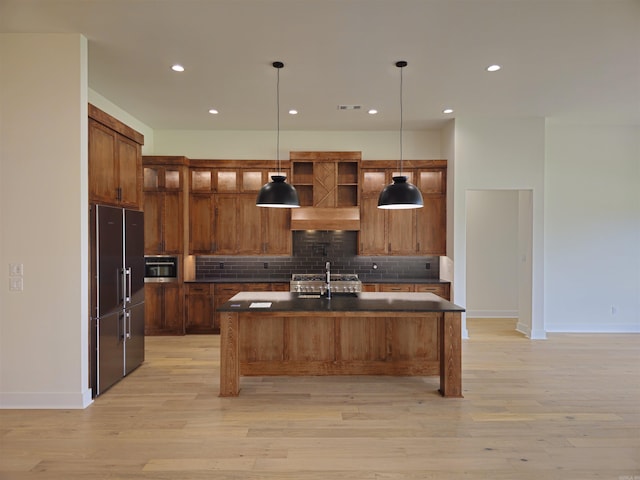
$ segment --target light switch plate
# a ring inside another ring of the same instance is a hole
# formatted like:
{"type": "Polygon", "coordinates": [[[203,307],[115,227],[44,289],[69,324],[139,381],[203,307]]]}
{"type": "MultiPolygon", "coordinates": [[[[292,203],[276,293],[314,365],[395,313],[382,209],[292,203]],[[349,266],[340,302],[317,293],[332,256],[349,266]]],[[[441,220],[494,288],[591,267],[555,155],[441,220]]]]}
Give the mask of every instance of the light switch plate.
{"type": "Polygon", "coordinates": [[[9,275],[12,276],[23,276],[24,268],[22,263],[10,263],[9,268],[9,275]]]}
{"type": "Polygon", "coordinates": [[[10,280],[9,290],[13,292],[22,292],[23,290],[23,278],[21,277],[11,277],[10,280]]]}

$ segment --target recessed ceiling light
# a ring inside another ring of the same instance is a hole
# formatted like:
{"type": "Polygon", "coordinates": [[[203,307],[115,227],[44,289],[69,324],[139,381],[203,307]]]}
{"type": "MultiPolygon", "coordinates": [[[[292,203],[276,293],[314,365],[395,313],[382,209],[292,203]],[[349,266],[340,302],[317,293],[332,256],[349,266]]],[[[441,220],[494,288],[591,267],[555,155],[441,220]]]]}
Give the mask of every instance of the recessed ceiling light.
{"type": "Polygon", "coordinates": [[[178,64],[176,64],[171,66],[171,69],[176,72],[184,72],[184,70],[185,70],[183,66],[178,64]]]}
{"type": "Polygon", "coordinates": [[[295,109],[290,109],[288,113],[291,115],[297,115],[298,113],[299,112],[295,109]]]}
{"type": "Polygon", "coordinates": [[[490,72],[494,72],[500,70],[501,68],[501,66],[496,64],[494,64],[487,67],[486,70],[490,72]]]}
{"type": "Polygon", "coordinates": [[[367,112],[371,115],[374,115],[378,113],[379,112],[375,109],[371,109],[367,112]]]}
{"type": "Polygon", "coordinates": [[[209,113],[215,115],[219,113],[220,112],[216,109],[212,109],[214,108],[208,110],[209,113]]]}
{"type": "Polygon", "coordinates": [[[447,108],[443,110],[444,115],[445,114],[449,114],[453,113],[454,110],[450,108],[447,108]]]}

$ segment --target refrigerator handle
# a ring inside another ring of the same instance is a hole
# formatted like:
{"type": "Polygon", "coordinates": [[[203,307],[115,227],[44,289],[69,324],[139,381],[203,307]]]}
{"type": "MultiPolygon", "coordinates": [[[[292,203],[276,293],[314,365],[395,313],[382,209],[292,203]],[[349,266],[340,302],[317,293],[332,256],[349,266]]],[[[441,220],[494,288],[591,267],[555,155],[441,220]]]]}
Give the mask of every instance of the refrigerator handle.
{"type": "Polygon", "coordinates": [[[127,304],[131,303],[132,299],[132,271],[131,267],[126,267],[124,271],[124,275],[126,280],[126,288],[127,288],[125,296],[125,304],[127,304]]]}
{"type": "Polygon", "coordinates": [[[131,313],[132,312],[128,311],[125,313],[127,325],[126,330],[125,338],[128,340],[129,339],[131,339],[131,313]]]}

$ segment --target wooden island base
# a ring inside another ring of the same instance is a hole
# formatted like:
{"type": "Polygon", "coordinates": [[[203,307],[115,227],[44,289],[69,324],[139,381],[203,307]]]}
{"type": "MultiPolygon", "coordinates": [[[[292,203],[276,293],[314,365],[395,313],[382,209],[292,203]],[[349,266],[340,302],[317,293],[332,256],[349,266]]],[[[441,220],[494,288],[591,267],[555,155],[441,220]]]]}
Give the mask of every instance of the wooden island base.
{"type": "Polygon", "coordinates": [[[221,342],[220,397],[239,396],[241,376],[274,376],[357,375],[440,376],[440,393],[445,397],[462,397],[461,374],[461,312],[347,312],[325,311],[299,313],[276,311],[226,311],[221,313],[221,342]]]}

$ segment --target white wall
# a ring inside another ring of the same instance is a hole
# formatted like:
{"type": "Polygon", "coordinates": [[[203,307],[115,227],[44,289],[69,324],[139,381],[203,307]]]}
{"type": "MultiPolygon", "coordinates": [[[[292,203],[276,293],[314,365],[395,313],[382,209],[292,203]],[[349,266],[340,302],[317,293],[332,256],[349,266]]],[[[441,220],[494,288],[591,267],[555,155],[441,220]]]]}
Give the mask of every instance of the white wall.
{"type": "Polygon", "coordinates": [[[142,147],[142,155],[154,155],[154,130],[150,127],[129,113],[119,106],[110,101],[100,94],[92,89],[88,89],[88,101],[92,104],[140,133],[144,136],[144,144],[142,147]]]}
{"type": "Polygon", "coordinates": [[[466,193],[467,214],[466,269],[467,317],[495,318],[504,317],[518,317],[518,270],[519,192],[515,190],[501,190],[483,191],[473,190],[466,193]]]}
{"type": "MultiPolygon", "coordinates": [[[[455,303],[467,308],[466,283],[466,251],[467,245],[466,218],[466,193],[471,190],[531,190],[533,195],[532,236],[532,306],[530,331],[524,332],[531,338],[544,338],[543,296],[544,276],[544,166],[545,144],[545,120],[541,118],[484,119],[478,118],[457,118],[455,126],[455,162],[454,177],[453,246],[455,303]]],[[[463,335],[467,336],[466,323],[463,327],[463,335]]]]}
{"type": "Polygon", "coordinates": [[[0,269],[2,279],[0,290],[0,407],[45,408],[82,408],[92,401],[88,381],[88,260],[87,105],[87,41],[79,34],[0,34],[0,269]],[[24,291],[9,292],[8,267],[10,263],[24,264],[24,291]]]}
{"type": "Polygon", "coordinates": [[[589,125],[565,125],[549,121],[547,128],[547,139],[545,227],[545,308],[546,328],[551,331],[604,332],[640,332],[640,127],[589,125]]]}
{"type": "MultiPolygon", "coordinates": [[[[156,130],[154,136],[154,155],[183,155],[193,159],[276,159],[276,131],[202,131],[156,130]]],[[[399,158],[399,132],[379,131],[323,131],[319,132],[301,131],[280,131],[280,160],[288,160],[290,151],[321,151],[325,150],[336,151],[361,151],[363,160],[391,160],[399,158]]],[[[442,159],[440,131],[403,132],[403,159],[442,159]]]]}

